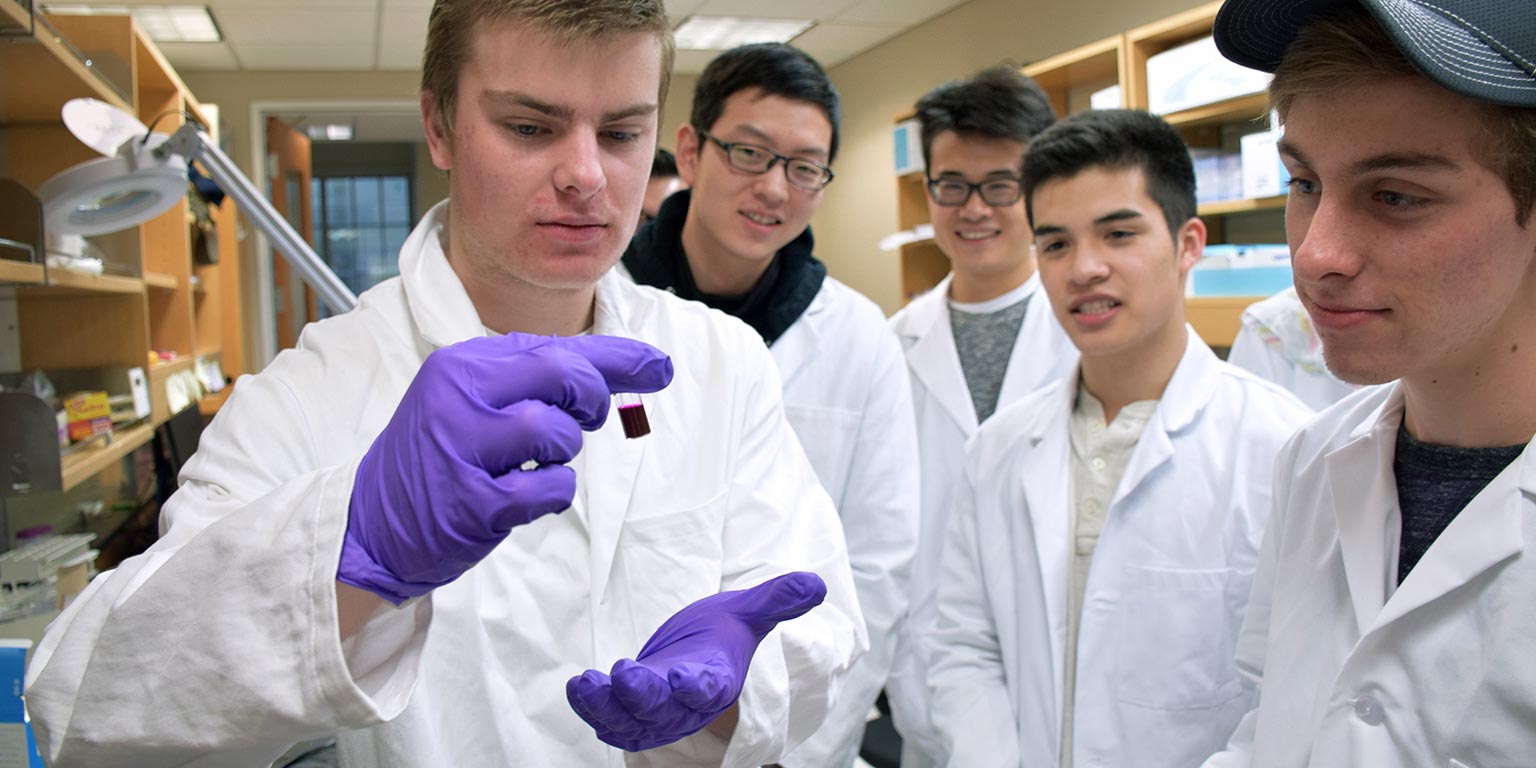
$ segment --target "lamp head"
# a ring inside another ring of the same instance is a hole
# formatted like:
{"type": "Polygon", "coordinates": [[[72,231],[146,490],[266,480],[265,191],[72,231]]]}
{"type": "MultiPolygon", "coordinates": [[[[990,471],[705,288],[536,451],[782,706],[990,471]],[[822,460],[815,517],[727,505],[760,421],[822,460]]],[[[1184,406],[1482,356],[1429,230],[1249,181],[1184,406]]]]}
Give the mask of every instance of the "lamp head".
{"type": "Polygon", "coordinates": [[[38,193],[43,202],[45,231],[58,234],[100,235],[136,226],[168,210],[187,190],[187,161],[177,154],[154,151],[169,139],[164,134],[151,134],[139,120],[109,104],[92,99],[73,99],[64,106],[64,123],[78,139],[107,157],[91,160],[62,171],[43,184],[38,193]]]}

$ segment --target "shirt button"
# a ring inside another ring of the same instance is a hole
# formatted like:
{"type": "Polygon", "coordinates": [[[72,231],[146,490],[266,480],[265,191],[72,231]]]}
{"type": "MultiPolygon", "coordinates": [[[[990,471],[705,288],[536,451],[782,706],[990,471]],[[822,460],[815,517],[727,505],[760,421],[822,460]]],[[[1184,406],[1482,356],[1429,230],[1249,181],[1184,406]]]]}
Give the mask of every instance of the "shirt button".
{"type": "Polygon", "coordinates": [[[1104,425],[1100,422],[1092,422],[1089,426],[1089,431],[1092,433],[1098,433],[1103,431],[1104,425]]]}
{"type": "Polygon", "coordinates": [[[1091,499],[1084,502],[1084,507],[1085,511],[1091,514],[1099,512],[1099,503],[1095,500],[1091,499]]]}
{"type": "Polygon", "coordinates": [[[1104,471],[1106,467],[1106,463],[1104,459],[1100,457],[1094,457],[1091,461],[1091,465],[1094,470],[1100,472],[1104,471]]]}
{"type": "Polygon", "coordinates": [[[1352,701],[1354,714],[1362,722],[1371,726],[1378,726],[1384,721],[1384,711],[1378,701],[1369,696],[1360,696],[1352,701]]]}

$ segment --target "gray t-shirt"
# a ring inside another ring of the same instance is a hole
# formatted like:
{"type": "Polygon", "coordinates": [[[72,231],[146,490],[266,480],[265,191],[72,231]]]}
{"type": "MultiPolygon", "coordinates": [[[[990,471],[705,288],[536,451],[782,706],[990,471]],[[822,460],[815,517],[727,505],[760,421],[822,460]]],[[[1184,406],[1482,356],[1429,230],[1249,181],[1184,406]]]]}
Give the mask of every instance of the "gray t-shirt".
{"type": "Polygon", "coordinates": [[[962,371],[973,402],[978,422],[984,422],[995,411],[1011,354],[1025,315],[1029,299],[1022,287],[990,301],[971,305],[949,302],[950,318],[962,371]]]}

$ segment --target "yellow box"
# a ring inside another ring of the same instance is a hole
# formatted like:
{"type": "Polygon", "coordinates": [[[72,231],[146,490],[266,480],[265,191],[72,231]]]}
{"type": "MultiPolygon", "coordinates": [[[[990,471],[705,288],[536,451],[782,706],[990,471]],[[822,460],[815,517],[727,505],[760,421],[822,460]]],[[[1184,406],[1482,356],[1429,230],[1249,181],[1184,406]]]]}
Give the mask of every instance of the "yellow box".
{"type": "Polygon", "coordinates": [[[63,400],[68,426],[70,441],[80,441],[95,435],[111,432],[111,413],[108,393],[104,391],[85,391],[67,395],[63,400]]]}

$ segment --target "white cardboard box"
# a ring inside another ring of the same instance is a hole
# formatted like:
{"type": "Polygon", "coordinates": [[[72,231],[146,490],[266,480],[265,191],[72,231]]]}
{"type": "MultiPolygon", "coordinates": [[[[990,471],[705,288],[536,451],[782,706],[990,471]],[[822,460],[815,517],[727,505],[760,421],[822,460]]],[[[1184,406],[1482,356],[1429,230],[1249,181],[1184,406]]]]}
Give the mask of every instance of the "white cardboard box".
{"type": "Polygon", "coordinates": [[[1161,115],[1266,90],[1272,75],[1237,65],[1221,56],[1212,37],[1206,37],[1149,57],[1146,64],[1149,104],[1149,112],[1161,115]]]}

